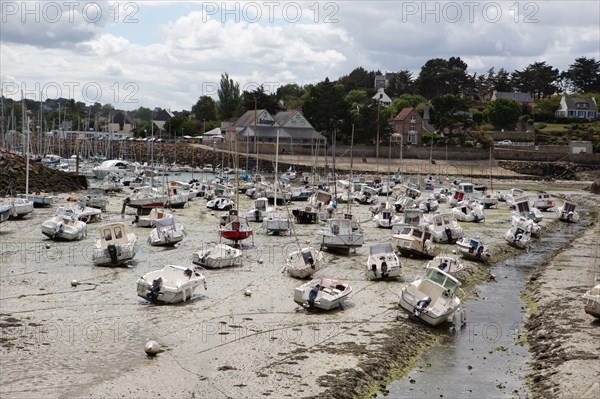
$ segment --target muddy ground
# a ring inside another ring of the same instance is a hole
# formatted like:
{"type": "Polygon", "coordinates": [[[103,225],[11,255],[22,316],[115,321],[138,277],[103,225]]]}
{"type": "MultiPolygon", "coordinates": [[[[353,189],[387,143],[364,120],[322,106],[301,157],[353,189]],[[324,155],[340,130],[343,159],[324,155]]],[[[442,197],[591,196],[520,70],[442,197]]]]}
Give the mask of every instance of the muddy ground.
{"type": "MultiPolygon", "coordinates": [[[[185,224],[188,235],[176,249],[151,248],[145,241],[150,231],[132,226],[133,212],[120,216],[123,194],[113,196],[103,221],[124,220],[138,236],[139,251],[130,268],[101,268],[92,266],[90,255],[97,226],[89,225],[89,237],[76,243],[47,241],[38,226],[53,214],[54,209],[39,209],[27,220],[3,223],[0,227],[0,395],[13,398],[96,397],[204,397],[208,398],[287,397],[351,398],[369,396],[391,379],[404,374],[423,350],[435,344],[441,334],[447,334],[449,325],[434,329],[412,320],[397,306],[400,289],[423,271],[426,260],[401,257],[404,272],[402,279],[387,281],[368,281],[363,272],[370,244],[391,239],[391,231],[374,228],[367,206],[353,206],[365,228],[365,245],[349,256],[326,253],[327,267],[319,273],[349,281],[354,289],[343,311],[310,312],[292,302],[293,288],[303,283],[282,273],[284,255],[302,245],[318,245],[318,225],[299,225],[295,236],[277,237],[267,236],[256,224],[254,242],[244,245],[244,264],[237,269],[203,271],[208,281],[208,291],[200,290],[192,302],[173,306],[153,306],[135,295],[136,278],[169,263],[191,266],[191,253],[218,241],[218,217],[206,209],[204,200],[193,200],[185,209],[175,211],[176,219],[185,224]],[[149,338],[157,341],[165,351],[151,359],[142,351],[149,338]],[[70,286],[74,279],[84,284],[70,286]]],[[[485,223],[463,223],[466,235],[478,235],[491,246],[495,262],[516,252],[502,238],[510,224],[510,209],[503,203],[486,213],[485,223]]],[[[572,195],[589,197],[585,203],[598,205],[597,198],[581,190],[590,183],[572,182],[534,182],[503,181],[497,189],[525,188],[532,194],[542,188],[557,196],[572,195]]],[[[476,284],[490,279],[489,266],[463,261],[466,267],[458,276],[468,294],[476,284]]],[[[251,201],[241,196],[240,213],[250,208],[251,201]]],[[[544,378],[560,381],[568,375],[545,373],[544,378]]],[[[549,211],[545,223],[552,225],[556,215],[549,211]]],[[[60,196],[57,205],[66,201],[67,194],[60,196]]],[[[443,246],[443,251],[449,253],[453,246],[443,246]]],[[[577,299],[581,292],[568,294],[577,299]]],[[[537,338],[532,338],[534,352],[537,338]]]]}

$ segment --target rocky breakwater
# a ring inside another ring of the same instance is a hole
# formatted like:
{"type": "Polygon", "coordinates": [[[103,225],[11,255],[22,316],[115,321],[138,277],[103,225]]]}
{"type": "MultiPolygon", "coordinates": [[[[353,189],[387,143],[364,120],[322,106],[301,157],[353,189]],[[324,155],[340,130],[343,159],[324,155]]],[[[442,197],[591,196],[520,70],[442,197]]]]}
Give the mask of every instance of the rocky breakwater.
{"type": "Polygon", "coordinates": [[[598,165],[583,165],[570,162],[559,161],[555,162],[518,161],[499,161],[498,166],[502,168],[507,169],[520,174],[526,175],[541,176],[549,180],[557,179],[566,180],[579,180],[578,176],[587,172],[598,170],[598,165]]]}
{"type": "MultiPolygon", "coordinates": [[[[76,175],[57,170],[47,167],[39,162],[30,162],[29,169],[29,193],[42,192],[70,192],[85,189],[87,188],[87,179],[83,176],[76,175]]],[[[0,149],[0,187],[2,195],[26,193],[26,186],[27,161],[25,157],[0,149]]]]}

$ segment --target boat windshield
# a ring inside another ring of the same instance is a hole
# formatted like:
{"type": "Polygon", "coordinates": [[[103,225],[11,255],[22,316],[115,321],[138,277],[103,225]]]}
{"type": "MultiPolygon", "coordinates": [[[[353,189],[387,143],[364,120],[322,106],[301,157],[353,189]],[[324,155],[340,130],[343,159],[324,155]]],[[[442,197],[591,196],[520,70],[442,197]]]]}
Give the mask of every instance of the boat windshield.
{"type": "Polygon", "coordinates": [[[384,254],[388,253],[392,253],[393,251],[391,243],[387,242],[389,243],[385,243],[375,244],[370,247],[370,255],[384,254]]]}

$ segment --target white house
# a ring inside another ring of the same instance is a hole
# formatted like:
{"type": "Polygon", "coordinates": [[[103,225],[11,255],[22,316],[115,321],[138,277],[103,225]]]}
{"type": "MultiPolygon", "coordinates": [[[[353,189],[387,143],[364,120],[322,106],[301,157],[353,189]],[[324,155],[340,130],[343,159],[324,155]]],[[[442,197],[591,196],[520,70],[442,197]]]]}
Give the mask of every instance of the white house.
{"type": "Polygon", "coordinates": [[[598,116],[598,109],[596,101],[594,97],[589,98],[569,97],[563,95],[561,99],[559,109],[554,113],[558,117],[575,117],[585,119],[596,119],[598,116]]]}
{"type": "Polygon", "coordinates": [[[392,101],[390,97],[385,93],[383,88],[379,88],[377,92],[372,98],[374,100],[379,101],[381,105],[387,106],[391,105],[392,101]]]}

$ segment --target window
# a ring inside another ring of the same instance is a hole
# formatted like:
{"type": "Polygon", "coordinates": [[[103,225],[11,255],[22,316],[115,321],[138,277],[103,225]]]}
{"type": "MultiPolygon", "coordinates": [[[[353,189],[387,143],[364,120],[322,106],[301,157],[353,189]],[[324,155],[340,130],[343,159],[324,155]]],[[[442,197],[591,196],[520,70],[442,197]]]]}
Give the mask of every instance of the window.
{"type": "Polygon", "coordinates": [[[116,227],[114,231],[115,231],[115,239],[119,239],[122,238],[122,231],[120,227],[116,227]]]}
{"type": "Polygon", "coordinates": [[[112,236],[111,231],[110,229],[104,229],[103,233],[104,237],[105,240],[108,241],[112,240],[112,236]]]}

